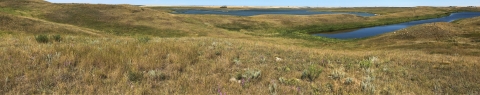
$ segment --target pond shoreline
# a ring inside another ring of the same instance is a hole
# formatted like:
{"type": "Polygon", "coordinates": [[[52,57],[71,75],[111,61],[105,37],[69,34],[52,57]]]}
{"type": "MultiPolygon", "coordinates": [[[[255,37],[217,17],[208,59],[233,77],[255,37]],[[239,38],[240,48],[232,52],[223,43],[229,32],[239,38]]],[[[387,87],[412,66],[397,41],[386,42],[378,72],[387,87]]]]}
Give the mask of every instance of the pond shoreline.
{"type": "Polygon", "coordinates": [[[339,30],[340,32],[335,33],[329,32],[311,34],[317,36],[321,36],[330,38],[345,39],[353,39],[364,38],[378,35],[386,33],[391,32],[408,27],[416,25],[428,23],[443,22],[452,22],[460,19],[480,16],[480,12],[455,12],[457,13],[452,13],[448,16],[436,18],[421,20],[412,21],[401,23],[388,25],[384,25],[371,27],[362,28],[354,29],[339,30]]]}

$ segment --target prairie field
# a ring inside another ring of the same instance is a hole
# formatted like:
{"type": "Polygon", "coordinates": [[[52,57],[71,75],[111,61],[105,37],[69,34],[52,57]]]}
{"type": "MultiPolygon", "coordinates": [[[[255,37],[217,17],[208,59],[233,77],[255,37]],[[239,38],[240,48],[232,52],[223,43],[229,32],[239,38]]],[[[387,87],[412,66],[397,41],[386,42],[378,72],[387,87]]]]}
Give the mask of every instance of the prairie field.
{"type": "Polygon", "coordinates": [[[475,8],[445,8],[425,7],[403,8],[319,8],[314,11],[331,11],[364,12],[379,14],[378,16],[364,17],[348,14],[306,15],[266,15],[248,16],[172,14],[169,7],[143,7],[127,5],[81,4],[59,4],[38,0],[0,0],[0,94],[147,94],[174,95],[178,94],[211,95],[217,94],[254,95],[276,94],[280,95],[303,94],[309,95],[340,94],[404,95],[459,94],[475,95],[480,93],[480,63],[480,17],[461,19],[450,23],[444,22],[423,24],[368,38],[346,40],[334,39],[309,35],[313,33],[320,33],[385,25],[446,16],[453,12],[466,11],[480,11],[475,8]]]}

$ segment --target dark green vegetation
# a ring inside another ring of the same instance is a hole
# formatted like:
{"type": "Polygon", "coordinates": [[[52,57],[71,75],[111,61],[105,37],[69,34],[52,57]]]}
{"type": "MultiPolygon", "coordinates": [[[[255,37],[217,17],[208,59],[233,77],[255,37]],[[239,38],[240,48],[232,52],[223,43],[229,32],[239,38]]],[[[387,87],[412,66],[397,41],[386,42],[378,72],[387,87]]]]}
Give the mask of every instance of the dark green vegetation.
{"type": "Polygon", "coordinates": [[[49,39],[47,35],[39,35],[35,37],[36,41],[40,43],[48,43],[49,41],[49,39]]]}

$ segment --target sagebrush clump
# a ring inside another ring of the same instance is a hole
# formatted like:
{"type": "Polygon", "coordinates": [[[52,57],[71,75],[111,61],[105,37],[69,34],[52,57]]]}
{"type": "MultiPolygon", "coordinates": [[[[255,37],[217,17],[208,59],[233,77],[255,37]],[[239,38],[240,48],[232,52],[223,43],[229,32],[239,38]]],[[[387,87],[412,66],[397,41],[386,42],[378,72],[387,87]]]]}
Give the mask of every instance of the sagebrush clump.
{"type": "Polygon", "coordinates": [[[305,79],[311,81],[312,81],[319,77],[322,72],[322,69],[317,67],[313,65],[310,66],[306,69],[304,70],[302,74],[301,79],[305,79]]]}
{"type": "Polygon", "coordinates": [[[141,36],[143,37],[138,37],[137,40],[142,43],[146,43],[150,41],[152,39],[150,37],[146,36],[141,36]]]}

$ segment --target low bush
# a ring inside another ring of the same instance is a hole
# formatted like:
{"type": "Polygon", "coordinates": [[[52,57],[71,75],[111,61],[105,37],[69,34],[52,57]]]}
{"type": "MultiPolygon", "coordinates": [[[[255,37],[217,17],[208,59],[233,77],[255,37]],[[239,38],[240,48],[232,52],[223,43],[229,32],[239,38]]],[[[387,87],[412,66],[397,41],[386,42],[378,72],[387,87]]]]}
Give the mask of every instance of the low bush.
{"type": "Polygon", "coordinates": [[[373,95],[375,92],[375,85],[373,83],[374,78],[369,76],[367,76],[361,83],[361,90],[366,93],[372,94],[373,95]]]}
{"type": "Polygon", "coordinates": [[[368,60],[363,60],[359,62],[360,66],[360,67],[365,69],[370,68],[371,64],[372,66],[372,61],[368,60]]]}
{"type": "Polygon", "coordinates": [[[258,70],[249,69],[241,75],[241,78],[244,79],[257,79],[261,76],[261,72],[262,71],[258,70]]]}
{"type": "Polygon", "coordinates": [[[128,80],[132,82],[137,82],[141,80],[142,80],[143,76],[144,75],[140,72],[136,71],[129,71],[127,74],[128,80]]]}
{"type": "Polygon", "coordinates": [[[137,40],[142,43],[146,43],[150,41],[151,39],[151,38],[147,36],[142,36],[144,37],[138,37],[137,40]]]}
{"type": "Polygon", "coordinates": [[[344,84],[349,85],[354,83],[353,79],[349,77],[345,79],[344,84]]]}
{"type": "Polygon", "coordinates": [[[338,80],[344,77],[345,75],[345,73],[339,70],[334,70],[330,75],[331,78],[335,80],[338,80]]]}
{"type": "Polygon", "coordinates": [[[167,75],[162,72],[155,70],[150,70],[148,73],[148,75],[151,79],[156,80],[160,80],[158,81],[165,80],[167,79],[167,75]]]}
{"type": "Polygon", "coordinates": [[[310,81],[314,81],[315,79],[319,77],[322,72],[322,69],[312,65],[310,66],[309,67],[309,68],[304,70],[302,74],[301,79],[306,79],[310,81]]]}
{"type": "Polygon", "coordinates": [[[55,41],[58,42],[62,41],[62,39],[61,35],[54,35],[52,36],[55,41]]]}
{"type": "Polygon", "coordinates": [[[301,81],[299,79],[293,78],[289,79],[282,77],[280,77],[279,80],[280,83],[287,85],[296,85],[300,84],[301,81]]]}
{"type": "Polygon", "coordinates": [[[35,36],[36,41],[40,43],[48,43],[49,41],[49,39],[47,35],[39,35],[35,36]]]}

